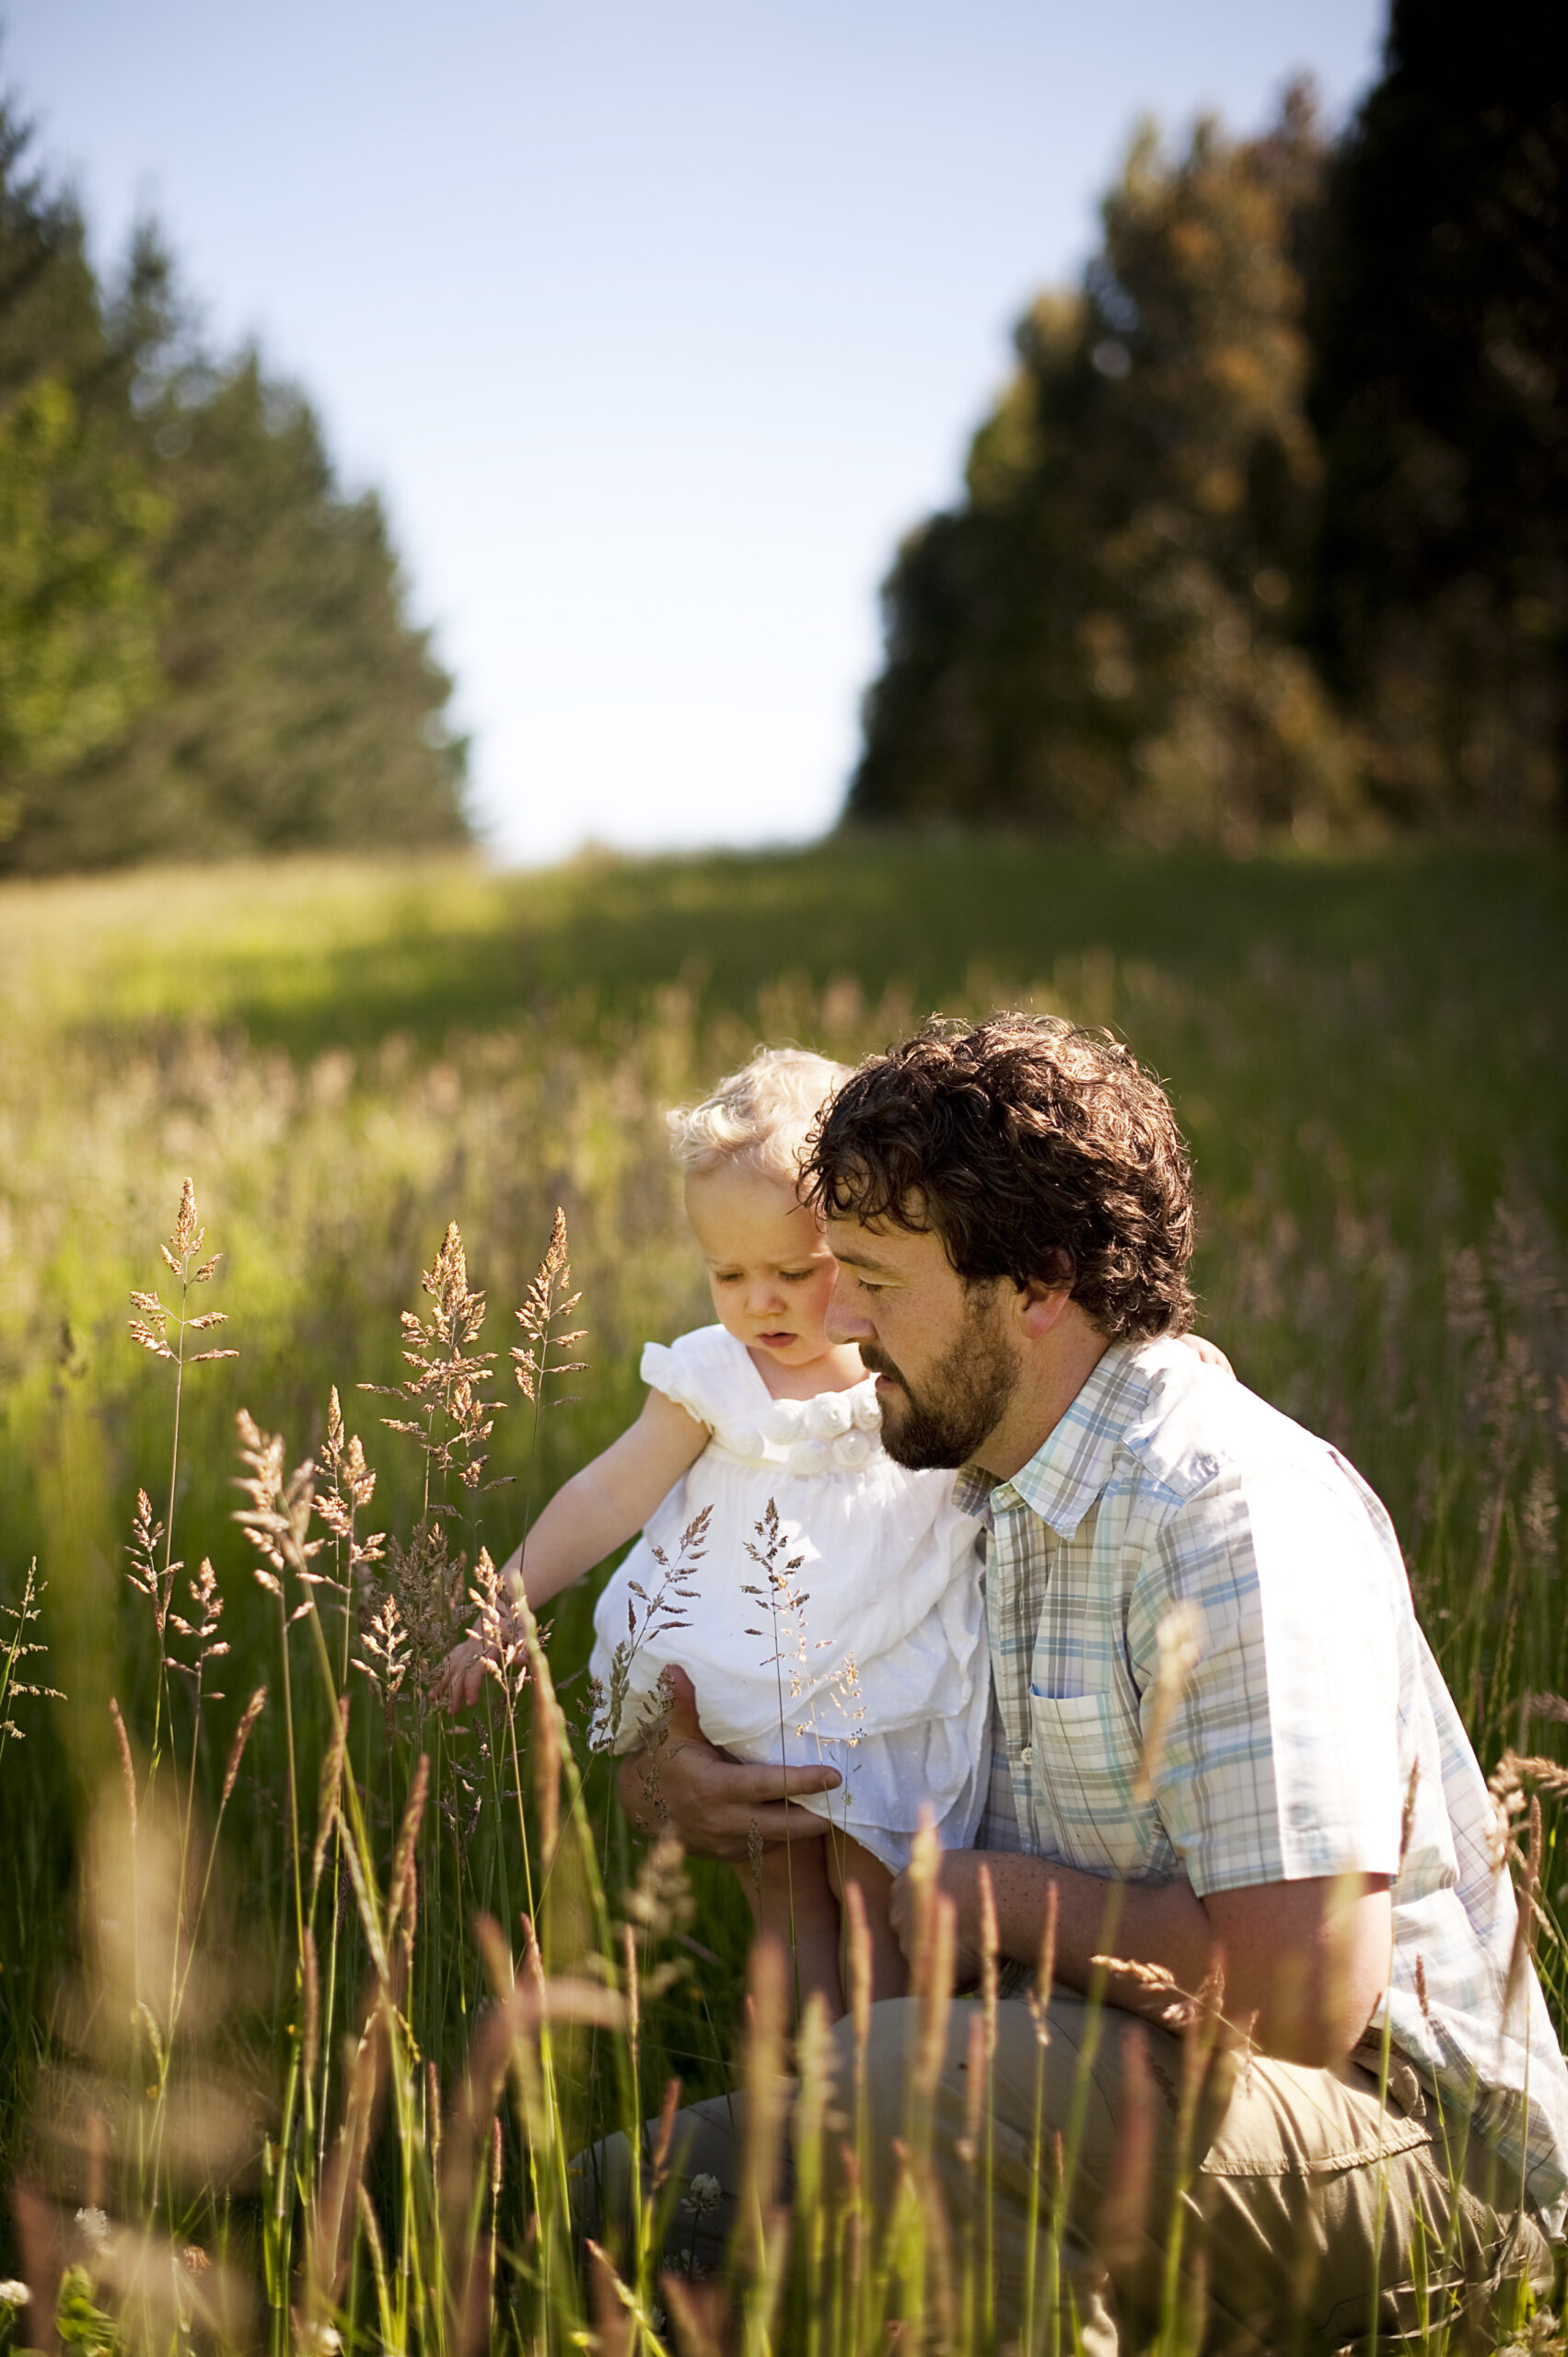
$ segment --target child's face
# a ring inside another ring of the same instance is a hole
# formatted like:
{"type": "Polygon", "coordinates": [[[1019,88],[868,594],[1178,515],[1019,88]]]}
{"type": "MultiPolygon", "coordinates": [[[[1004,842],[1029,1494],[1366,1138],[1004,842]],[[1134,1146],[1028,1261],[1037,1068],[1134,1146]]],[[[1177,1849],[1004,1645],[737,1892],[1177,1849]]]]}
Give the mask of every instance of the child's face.
{"type": "Polygon", "coordinates": [[[807,1365],[832,1349],[823,1325],[836,1268],[814,1213],[801,1205],[789,1183],[730,1164],[710,1173],[687,1178],[685,1195],[687,1216],[705,1259],[714,1305],[723,1327],[747,1347],[789,1366],[807,1365]]]}

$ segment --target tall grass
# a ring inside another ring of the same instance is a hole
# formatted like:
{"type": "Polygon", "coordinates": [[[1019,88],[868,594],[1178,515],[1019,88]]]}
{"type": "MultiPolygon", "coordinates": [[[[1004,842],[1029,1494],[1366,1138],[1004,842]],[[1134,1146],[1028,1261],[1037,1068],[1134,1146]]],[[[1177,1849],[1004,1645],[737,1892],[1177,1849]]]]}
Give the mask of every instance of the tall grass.
{"type": "MultiPolygon", "coordinates": [[[[0,1661],[9,1664],[0,1790],[6,2173],[30,2187],[30,2261],[64,2277],[72,2330],[138,2342],[880,2347],[883,2314],[986,2346],[983,2226],[938,2282],[918,2186],[890,2237],[820,2198],[825,2097],[819,2023],[799,2034],[798,2211],[792,2239],[761,2146],[731,2292],[659,2280],[663,2214],[695,2239],[691,2198],[650,2154],[646,2207],[611,2268],[573,2249],[566,2159],[608,2125],[654,2115],[678,2076],[688,2098],[727,2084],[748,1969],[748,1922],[727,1875],[638,1858],[587,1745],[588,1598],[560,1598],[548,1639],[500,1665],[484,1709],[457,1728],[429,1706],[434,1665],[534,1504],[635,1412],[640,1341],[705,1315],[679,1222],[659,1115],[764,1036],[854,1058],[931,1005],[977,1012],[1000,998],[1118,1025],[1167,1075],[1193,1143],[1202,1188],[1204,1320],[1248,1381],[1344,1447],[1388,1499],[1410,1557],[1417,1603],[1485,1761],[1555,1740],[1527,1698],[1568,1685],[1568,1632],[1557,1602],[1568,1351],[1561,1217],[1565,1123],[1563,868],[1440,860],[1382,868],[1162,867],[972,846],[495,878],[461,867],[174,878],[0,894],[0,1661]],[[563,1274],[537,1270],[564,1203],[589,1361],[563,1385],[541,1362],[563,1274]],[[131,1292],[225,1311],[238,1360],[195,1365],[177,1315],[131,1314],[172,1359],[126,1331],[131,1292]],[[220,1264],[193,1241],[194,1204],[155,1276],[151,1245],[192,1175],[220,1264]],[[531,1399],[509,1377],[515,1341],[534,1370],[531,1399]],[[534,1328],[478,1305],[535,1303],[534,1328]]],[[[766,2102],[783,2064],[782,1981],[752,1963],[749,2072],[766,2102]]],[[[1539,1860],[1551,1904],[1567,1898],[1550,1805],[1539,1860]]],[[[1562,2019],[1562,1949],[1542,1952],[1562,2019]]]]}

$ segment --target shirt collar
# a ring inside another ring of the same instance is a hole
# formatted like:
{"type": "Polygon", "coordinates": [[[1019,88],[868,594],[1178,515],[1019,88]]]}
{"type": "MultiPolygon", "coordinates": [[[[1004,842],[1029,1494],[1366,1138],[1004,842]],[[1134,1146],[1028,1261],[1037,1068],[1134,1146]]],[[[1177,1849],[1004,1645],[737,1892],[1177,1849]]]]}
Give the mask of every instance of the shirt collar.
{"type": "Polygon", "coordinates": [[[1034,1511],[1063,1540],[1070,1540],[1107,1484],[1117,1450],[1134,1418],[1130,1393],[1138,1388],[1137,1342],[1110,1344],[1073,1401],[1037,1453],[1009,1480],[996,1485],[985,1469],[971,1464],[961,1470],[955,1484],[955,1503],[990,1526],[994,1515],[1022,1504],[1034,1511]]]}

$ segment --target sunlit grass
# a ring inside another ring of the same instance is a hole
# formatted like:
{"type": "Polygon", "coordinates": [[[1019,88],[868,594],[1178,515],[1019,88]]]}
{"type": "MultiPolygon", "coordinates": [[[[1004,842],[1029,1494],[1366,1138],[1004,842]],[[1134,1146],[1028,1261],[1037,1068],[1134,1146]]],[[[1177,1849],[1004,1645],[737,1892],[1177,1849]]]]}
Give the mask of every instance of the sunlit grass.
{"type": "MultiPolygon", "coordinates": [[[[354,1386],[400,1378],[397,1322],[453,1217],[491,1306],[484,1342],[502,1351],[558,1203],[565,1205],[588,1326],[590,1371],[539,1435],[539,1495],[602,1445],[635,1412],[637,1352],[707,1315],[667,1163],[661,1111],[768,1038],[858,1056],[939,1005],[960,1014],[1014,999],[1118,1027],[1167,1079],[1197,1155],[1203,1321],[1253,1386],[1344,1446],[1394,1511],[1428,1629],[1487,1763],[1518,1734],[1522,1694],[1568,1685],[1568,1633],[1560,1607],[1565,1279],[1562,1180],[1568,1144],[1568,863],[1439,853],[1381,863],[1167,863],[1016,844],[858,842],[794,854],[580,865],[514,877],[464,860],[182,871],[0,888],[0,1598],[16,1604],[36,1554],[51,1653],[40,1677],[71,1699],[17,1704],[25,1741],[4,1753],[0,2041],[12,2165],[40,2060],[53,2053],[75,1929],[70,1896],[81,1830],[116,1762],[112,1695],[144,1759],[164,1681],[123,1558],[137,1484],[167,1480],[170,1407],[163,1369],[133,1346],[124,1321],[189,1174],[224,1263],[210,1291],[241,1358],[197,1370],[186,1393],[176,1508],[181,1556],[212,1556],[226,1601],[225,1701],[198,1759],[198,1812],[212,1821],[233,1724],[253,1686],[273,1686],[229,1803],[226,1887],[264,1982],[245,2019],[254,2072],[270,2085],[297,2014],[276,1620],[233,1524],[233,1413],[243,1403],[299,1457],[320,1451],[332,1384],[378,1475],[375,1525],[407,1534],[418,1515],[424,1469],[354,1386]]],[[[474,1901],[515,1922],[522,1829],[500,1823],[499,1775],[464,1861],[432,1867],[448,1898],[422,1932],[418,2041],[447,2071],[468,2049],[486,1982],[465,1925],[474,1901]]],[[[747,1921],[729,1875],[699,1871],[696,1937],[714,1958],[650,2009],[644,2085],[656,2107],[664,2072],[717,2085],[738,2009],[747,1921]]],[[[353,1761],[366,1802],[367,1860],[384,1884],[421,1735],[386,1733],[356,1672],[353,1761]]],[[[332,1713],[317,1666],[300,1655],[296,1736],[308,1827],[332,1713]]],[[[569,1717],[580,1720],[589,1599],[562,1598],[549,1652],[569,1717]]],[[[597,1768],[585,1787],[596,1870],[614,1894],[636,1865],[597,1768]]],[[[504,1555],[517,1534],[517,1488],[477,1501],[462,1541],[504,1555]]],[[[518,1410],[499,1418],[491,1469],[522,1476],[533,1434],[518,1410]]],[[[364,2248],[354,2279],[367,2335],[378,2296],[364,2248]]],[[[430,1839],[455,1771],[440,1750],[430,1839]]]]}

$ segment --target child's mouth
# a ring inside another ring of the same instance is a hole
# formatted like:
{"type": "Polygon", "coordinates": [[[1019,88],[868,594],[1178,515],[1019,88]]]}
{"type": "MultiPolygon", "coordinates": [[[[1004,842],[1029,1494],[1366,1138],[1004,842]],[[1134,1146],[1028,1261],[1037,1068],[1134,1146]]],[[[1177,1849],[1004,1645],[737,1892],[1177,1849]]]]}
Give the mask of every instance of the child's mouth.
{"type": "Polygon", "coordinates": [[[794,1341],[796,1338],[793,1333],[785,1331],[773,1331],[761,1333],[758,1339],[764,1345],[772,1347],[783,1347],[794,1341]]]}

